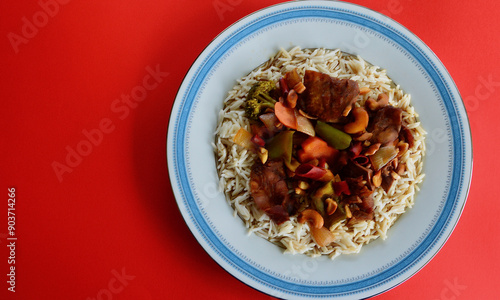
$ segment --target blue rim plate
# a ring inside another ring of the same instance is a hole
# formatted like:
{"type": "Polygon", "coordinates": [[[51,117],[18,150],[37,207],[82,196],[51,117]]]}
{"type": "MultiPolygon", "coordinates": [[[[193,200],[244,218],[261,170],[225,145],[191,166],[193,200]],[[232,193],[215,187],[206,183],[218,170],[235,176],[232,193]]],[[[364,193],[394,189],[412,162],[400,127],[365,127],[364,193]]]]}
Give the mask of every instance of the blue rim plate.
{"type": "Polygon", "coordinates": [[[392,288],[409,278],[429,262],[444,244],[456,225],[466,202],[472,171],[472,145],[467,115],[460,95],[452,79],[440,61],[424,43],[401,25],[381,14],[353,4],[325,1],[308,1],[284,3],[261,10],[242,19],[229,27],[213,40],[200,55],[189,70],[179,90],[172,109],[167,138],[167,156],[171,183],[180,210],[188,226],[200,244],[216,262],[231,274],[248,285],[270,295],[290,299],[324,298],[329,299],[356,299],[370,297],[392,288]],[[360,253],[340,256],[334,260],[285,254],[278,247],[254,235],[248,235],[242,221],[235,216],[219,189],[214,154],[212,148],[218,113],[228,92],[240,78],[268,59],[281,48],[293,47],[337,49],[359,55],[368,61],[387,70],[389,76],[407,92],[412,95],[412,102],[428,135],[426,141],[427,152],[424,163],[425,178],[415,200],[415,205],[399,218],[389,231],[387,240],[379,239],[363,247],[360,253]]]}

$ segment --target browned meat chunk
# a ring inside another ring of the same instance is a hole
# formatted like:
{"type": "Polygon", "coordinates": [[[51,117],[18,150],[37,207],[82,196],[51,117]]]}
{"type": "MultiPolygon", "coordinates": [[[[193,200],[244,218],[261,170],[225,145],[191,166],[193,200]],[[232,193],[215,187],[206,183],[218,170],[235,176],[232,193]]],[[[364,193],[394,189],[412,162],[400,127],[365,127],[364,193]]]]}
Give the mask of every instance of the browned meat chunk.
{"type": "Polygon", "coordinates": [[[256,163],[252,168],[250,176],[250,189],[251,195],[257,207],[267,213],[271,219],[280,224],[289,219],[289,215],[293,212],[293,201],[289,195],[286,180],[286,176],[282,159],[281,160],[268,161],[266,164],[256,163]]]}
{"type": "Polygon", "coordinates": [[[373,210],[367,211],[363,209],[362,209],[356,204],[354,205],[350,205],[349,208],[351,212],[352,216],[352,217],[347,223],[348,227],[355,224],[361,221],[364,221],[373,220],[374,218],[373,210]]]}
{"type": "Polygon", "coordinates": [[[358,178],[356,182],[363,180],[369,182],[371,182],[371,178],[373,174],[373,170],[369,168],[360,165],[354,161],[350,160],[351,161],[348,161],[346,166],[339,172],[339,174],[343,180],[358,178]]]}
{"type": "Polygon", "coordinates": [[[373,212],[367,212],[360,210],[356,210],[352,212],[353,218],[356,221],[364,221],[373,220],[374,218],[373,212]]]}
{"type": "Polygon", "coordinates": [[[274,205],[267,210],[265,211],[270,218],[277,224],[281,224],[289,220],[289,214],[286,210],[282,205],[274,205]]]}
{"type": "Polygon", "coordinates": [[[377,143],[386,144],[392,142],[398,138],[401,127],[402,121],[402,109],[391,106],[386,106],[386,107],[379,109],[376,114],[371,125],[373,135],[371,140],[373,143],[377,143]]]}
{"type": "Polygon", "coordinates": [[[361,176],[360,177],[354,178],[346,178],[346,181],[349,187],[352,196],[353,195],[358,196],[362,199],[370,196],[373,192],[373,191],[370,186],[370,182],[365,179],[361,176]]]}
{"type": "Polygon", "coordinates": [[[371,194],[370,196],[363,198],[361,204],[359,204],[360,208],[365,212],[370,213],[372,213],[374,208],[374,200],[371,194]]]}
{"type": "Polygon", "coordinates": [[[306,88],[304,95],[299,102],[299,108],[308,114],[317,117],[321,120],[328,122],[338,122],[342,116],[342,114],[346,108],[350,108],[357,99],[359,92],[359,87],[356,81],[344,79],[333,78],[326,74],[314,71],[306,70],[304,78],[304,84],[306,88]]]}
{"type": "Polygon", "coordinates": [[[413,135],[410,129],[403,125],[403,126],[401,127],[400,138],[408,143],[410,148],[411,148],[414,146],[415,140],[413,135]]]}
{"type": "Polygon", "coordinates": [[[382,180],[381,185],[385,192],[388,193],[391,188],[396,181],[395,177],[391,174],[394,172],[394,168],[392,164],[387,164],[382,170],[382,180]]]}

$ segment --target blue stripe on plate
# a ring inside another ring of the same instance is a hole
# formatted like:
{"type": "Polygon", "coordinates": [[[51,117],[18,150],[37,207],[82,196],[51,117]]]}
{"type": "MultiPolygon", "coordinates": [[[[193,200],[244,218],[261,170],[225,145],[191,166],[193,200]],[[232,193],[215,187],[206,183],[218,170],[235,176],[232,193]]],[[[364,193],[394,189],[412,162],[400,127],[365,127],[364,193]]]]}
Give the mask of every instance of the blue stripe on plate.
{"type": "Polygon", "coordinates": [[[176,119],[174,132],[175,140],[173,152],[175,159],[175,171],[183,197],[184,204],[189,210],[191,219],[207,243],[217,255],[240,272],[264,285],[281,292],[299,295],[333,296],[346,295],[362,292],[382,285],[404,274],[416,264],[434,248],[448,226],[452,225],[449,221],[457,212],[458,199],[462,193],[465,157],[463,123],[457,111],[456,99],[451,95],[451,88],[441,72],[428,55],[429,50],[422,49],[421,45],[416,44],[402,32],[388,24],[360,12],[329,7],[309,6],[296,9],[283,9],[261,17],[249,23],[244,22],[230,35],[220,42],[206,57],[195,72],[195,74],[182,98],[180,113],[176,119]],[[413,251],[389,268],[377,274],[351,283],[319,286],[310,284],[292,283],[266,273],[247,262],[241,257],[233,252],[210,227],[197,206],[194,195],[190,188],[186,165],[186,131],[189,126],[188,120],[199,89],[213,66],[234,46],[248,36],[262,29],[284,21],[301,20],[307,18],[323,18],[348,22],[368,28],[384,36],[410,53],[428,74],[437,88],[443,100],[451,126],[452,138],[452,157],[451,184],[447,199],[441,213],[434,226],[429,233],[413,251]]]}

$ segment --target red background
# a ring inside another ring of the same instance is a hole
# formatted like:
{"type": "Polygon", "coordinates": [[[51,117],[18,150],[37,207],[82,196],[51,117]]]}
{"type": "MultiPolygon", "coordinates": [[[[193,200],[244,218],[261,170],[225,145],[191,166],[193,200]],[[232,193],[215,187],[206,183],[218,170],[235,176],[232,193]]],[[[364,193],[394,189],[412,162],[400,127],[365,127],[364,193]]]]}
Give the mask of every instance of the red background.
{"type": "MultiPolygon", "coordinates": [[[[53,15],[44,20],[39,13],[43,8],[35,1],[1,1],[0,8],[1,109],[0,114],[0,177],[2,200],[0,207],[0,274],[7,274],[7,187],[16,187],[16,294],[7,291],[7,275],[0,275],[0,299],[115,299],[192,299],[206,297],[213,299],[272,299],[243,284],[220,268],[205,252],[190,233],[177,208],[169,182],[166,161],[166,133],[173,100],[184,76],[197,56],[212,39],[226,27],[249,13],[281,1],[214,0],[210,1],[148,1],[132,0],[86,1],[65,1],[53,15]],[[111,103],[143,83],[148,65],[168,74],[126,117],[113,111],[111,103]],[[59,180],[53,168],[53,162],[65,163],[68,148],[84,147],[86,138],[82,130],[93,131],[108,117],[114,131],[103,134],[102,140],[86,149],[87,155],[59,180]],[[23,17],[40,25],[37,32],[26,32],[31,37],[12,43],[13,36],[22,37],[25,21],[23,17]],[[126,281],[118,281],[115,272],[127,274],[126,281]]],[[[387,14],[420,37],[438,56],[454,78],[468,109],[474,144],[474,173],[468,201],[456,229],[444,247],[428,265],[409,280],[374,299],[499,299],[498,282],[500,276],[499,225],[500,206],[495,203],[500,190],[497,175],[500,164],[493,151],[498,148],[498,99],[500,87],[500,42],[498,35],[500,6],[498,1],[462,1],[370,0],[353,2],[387,14]]]]}

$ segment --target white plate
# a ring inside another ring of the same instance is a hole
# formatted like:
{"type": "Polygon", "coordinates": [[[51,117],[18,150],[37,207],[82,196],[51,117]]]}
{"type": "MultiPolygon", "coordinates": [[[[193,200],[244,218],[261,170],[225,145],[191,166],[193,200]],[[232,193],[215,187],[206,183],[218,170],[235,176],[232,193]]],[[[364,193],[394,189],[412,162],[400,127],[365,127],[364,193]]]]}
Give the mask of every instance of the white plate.
{"type": "Polygon", "coordinates": [[[270,7],[245,17],[221,33],[200,55],[187,74],[176,97],[170,120],[167,142],[167,152],[171,184],[180,210],[188,226],[201,245],[217,263],[241,281],[267,294],[286,299],[337,298],[366,298],[390,289],[412,276],[436,254],[446,241],[456,224],[466,201],[472,168],[472,149],[469,125],[463,103],[453,81],[440,61],[424,43],[401,25],[378,13],[359,6],[341,2],[305,1],[286,3],[270,7]],[[218,115],[223,100],[236,81],[277,52],[280,47],[289,48],[295,45],[307,48],[323,47],[358,54],[366,60],[387,70],[390,77],[412,96],[412,102],[428,135],[424,172],[426,177],[416,198],[414,207],[402,216],[389,231],[386,241],[379,239],[365,246],[359,254],[341,256],[332,261],[325,257],[313,259],[302,255],[285,255],[278,247],[254,235],[248,236],[242,221],[236,217],[218,188],[216,168],[212,146],[218,115]]]}

